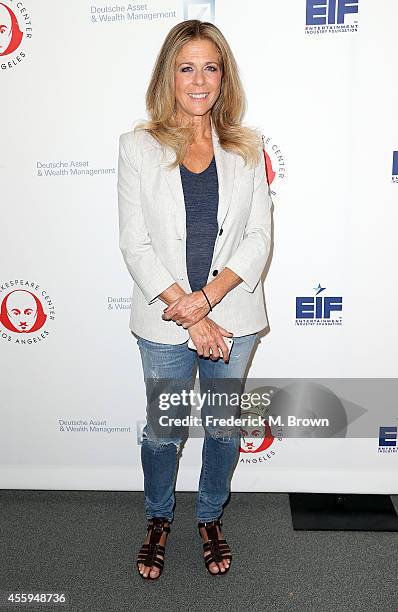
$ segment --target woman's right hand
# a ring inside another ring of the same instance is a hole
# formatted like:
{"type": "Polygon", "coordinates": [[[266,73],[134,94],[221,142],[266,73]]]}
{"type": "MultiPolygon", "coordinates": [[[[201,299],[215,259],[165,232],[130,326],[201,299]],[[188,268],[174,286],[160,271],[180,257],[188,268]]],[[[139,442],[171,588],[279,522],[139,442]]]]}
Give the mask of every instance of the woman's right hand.
{"type": "Polygon", "coordinates": [[[229,359],[229,350],[222,337],[232,337],[233,333],[220,326],[206,316],[198,322],[188,328],[188,331],[197,350],[198,355],[208,357],[214,361],[218,360],[221,356],[218,349],[222,350],[224,363],[227,363],[229,359]],[[212,353],[210,355],[210,348],[212,353]]]}

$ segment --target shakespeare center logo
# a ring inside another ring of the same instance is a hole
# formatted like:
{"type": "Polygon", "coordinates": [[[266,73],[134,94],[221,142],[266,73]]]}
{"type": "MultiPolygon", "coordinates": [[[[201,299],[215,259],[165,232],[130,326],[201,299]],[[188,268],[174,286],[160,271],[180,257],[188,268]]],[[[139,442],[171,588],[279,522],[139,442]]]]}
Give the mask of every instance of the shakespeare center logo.
{"type": "Polygon", "coordinates": [[[269,387],[261,387],[242,394],[241,405],[241,414],[240,419],[242,423],[240,427],[240,433],[241,437],[240,446],[240,455],[239,464],[251,465],[268,463],[277,453],[279,445],[283,440],[283,426],[279,418],[274,419],[273,415],[270,413],[271,403],[274,395],[277,390],[269,387]]]}
{"type": "Polygon", "coordinates": [[[316,295],[310,296],[296,296],[296,325],[342,325],[342,320],[341,312],[342,310],[342,296],[328,296],[322,293],[327,289],[319,284],[313,289],[316,295]]]}
{"type": "Polygon", "coordinates": [[[28,280],[19,279],[3,282],[0,286],[0,341],[23,345],[39,343],[47,338],[55,318],[55,308],[53,300],[46,290],[36,283],[28,280]]]}
{"type": "Polygon", "coordinates": [[[269,137],[262,135],[263,147],[263,153],[265,161],[266,173],[267,181],[270,188],[271,195],[275,196],[281,183],[285,179],[286,173],[286,169],[285,158],[280,146],[269,137]]]}
{"type": "Polygon", "coordinates": [[[12,0],[4,0],[0,5],[0,68],[3,70],[11,69],[17,66],[24,60],[27,55],[26,47],[32,37],[32,25],[29,11],[26,7],[24,2],[12,0]]]}

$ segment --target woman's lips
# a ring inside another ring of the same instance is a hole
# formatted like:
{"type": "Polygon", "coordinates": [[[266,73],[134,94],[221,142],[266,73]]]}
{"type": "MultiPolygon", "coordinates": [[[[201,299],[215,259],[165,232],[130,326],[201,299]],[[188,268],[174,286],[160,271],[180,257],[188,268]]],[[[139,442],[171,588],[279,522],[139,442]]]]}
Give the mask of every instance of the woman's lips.
{"type": "Polygon", "coordinates": [[[207,91],[207,93],[201,94],[192,94],[188,93],[188,95],[191,99],[196,100],[206,100],[209,94],[207,91]]]}

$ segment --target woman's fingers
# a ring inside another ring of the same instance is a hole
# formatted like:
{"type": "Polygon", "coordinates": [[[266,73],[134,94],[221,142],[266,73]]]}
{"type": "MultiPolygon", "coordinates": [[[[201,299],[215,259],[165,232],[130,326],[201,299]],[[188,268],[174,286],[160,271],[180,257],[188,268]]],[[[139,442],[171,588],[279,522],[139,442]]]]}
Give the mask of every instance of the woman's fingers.
{"type": "Polygon", "coordinates": [[[231,337],[233,336],[233,332],[230,332],[228,331],[224,328],[220,326],[218,326],[218,327],[221,332],[223,336],[231,337]]]}
{"type": "Polygon", "coordinates": [[[165,320],[173,320],[174,322],[178,322],[186,328],[190,327],[201,320],[206,314],[206,310],[202,308],[197,308],[189,310],[181,306],[178,306],[172,310],[168,313],[163,313],[161,317],[165,320]]]}
{"type": "Polygon", "coordinates": [[[211,347],[213,354],[217,356],[216,359],[221,358],[222,358],[226,364],[229,360],[229,351],[228,347],[225,343],[221,335],[219,339],[217,342],[216,346],[216,350],[213,349],[213,346],[211,347]]]}
{"type": "Polygon", "coordinates": [[[210,358],[217,361],[221,356],[225,363],[228,359],[228,348],[225,342],[221,333],[217,333],[209,342],[209,348],[211,352],[210,358]],[[220,348],[222,352],[221,355],[220,348]]]}
{"type": "Polygon", "coordinates": [[[201,344],[198,348],[198,355],[200,355],[202,357],[206,357],[210,356],[207,354],[206,356],[206,346],[203,344],[201,344]]]}
{"type": "Polygon", "coordinates": [[[218,345],[217,341],[213,341],[210,346],[211,352],[210,358],[215,361],[219,359],[221,356],[218,346],[218,345]]]}
{"type": "Polygon", "coordinates": [[[232,337],[233,333],[218,325],[212,320],[205,317],[203,325],[199,325],[198,331],[199,333],[199,337],[195,343],[198,355],[206,358],[210,357],[213,361],[217,361],[221,357],[227,363],[229,359],[229,349],[223,337],[232,337]]]}
{"type": "Polygon", "coordinates": [[[227,362],[229,358],[229,351],[228,347],[222,337],[221,335],[218,345],[219,344],[220,347],[223,355],[223,358],[224,362],[227,362]]]}

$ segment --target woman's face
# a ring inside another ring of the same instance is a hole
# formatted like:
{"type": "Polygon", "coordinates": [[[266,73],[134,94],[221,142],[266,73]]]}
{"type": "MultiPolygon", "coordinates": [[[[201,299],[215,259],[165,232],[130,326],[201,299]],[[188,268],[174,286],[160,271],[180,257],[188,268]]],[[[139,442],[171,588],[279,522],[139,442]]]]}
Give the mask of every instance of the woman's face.
{"type": "Polygon", "coordinates": [[[195,39],[185,44],[180,50],[176,58],[175,75],[175,93],[177,114],[181,119],[190,120],[196,116],[202,116],[209,112],[220,94],[222,77],[221,66],[221,59],[217,48],[212,41],[205,39],[195,39]],[[199,97],[194,97],[194,94],[205,94],[199,97]]]}
{"type": "Polygon", "coordinates": [[[0,5],[0,54],[4,53],[9,45],[11,39],[12,33],[12,29],[11,18],[9,13],[4,5],[0,5]]]}

